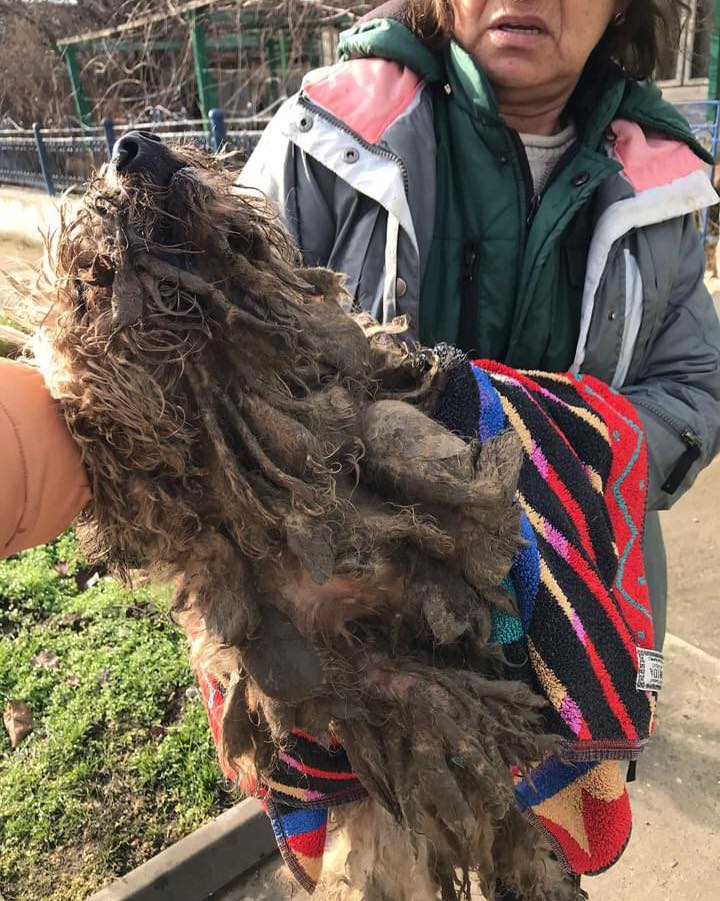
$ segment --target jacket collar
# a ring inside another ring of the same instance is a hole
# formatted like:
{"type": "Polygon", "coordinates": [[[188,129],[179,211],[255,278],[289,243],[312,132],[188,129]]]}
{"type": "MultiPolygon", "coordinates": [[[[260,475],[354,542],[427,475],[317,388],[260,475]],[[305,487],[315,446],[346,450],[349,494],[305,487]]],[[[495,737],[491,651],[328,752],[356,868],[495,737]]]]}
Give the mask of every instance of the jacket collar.
{"type": "MultiPolygon", "coordinates": [[[[602,91],[597,91],[597,81],[588,72],[580,81],[568,105],[568,110],[575,121],[581,145],[593,150],[600,148],[605,131],[618,114],[625,94],[625,80],[614,73],[604,81],[602,91]]],[[[483,125],[497,127],[505,125],[499,114],[496,96],[487,76],[478,65],[474,57],[455,41],[450,41],[445,50],[445,68],[448,82],[456,100],[483,125]]]]}
{"type": "Polygon", "coordinates": [[[474,58],[459,44],[453,40],[449,42],[444,51],[444,62],[447,82],[456,101],[484,124],[500,125],[502,121],[499,114],[496,96],[487,77],[477,64],[474,58]]]}
{"type": "MultiPolygon", "coordinates": [[[[496,98],[487,78],[470,55],[452,40],[443,50],[430,49],[410,29],[407,14],[407,0],[390,0],[390,2],[370,12],[352,28],[342,34],[338,50],[339,59],[344,60],[372,57],[390,60],[410,69],[426,82],[444,82],[450,85],[458,101],[482,123],[489,125],[500,125],[496,98]]],[[[611,66],[599,71],[595,62],[591,60],[569,103],[569,110],[576,122],[581,143],[592,150],[600,148],[604,132],[614,119],[623,118],[687,144],[700,159],[707,163],[713,162],[710,155],[695,139],[687,123],[678,110],[663,100],[661,92],[654,85],[628,80],[618,67],[611,66]]]]}

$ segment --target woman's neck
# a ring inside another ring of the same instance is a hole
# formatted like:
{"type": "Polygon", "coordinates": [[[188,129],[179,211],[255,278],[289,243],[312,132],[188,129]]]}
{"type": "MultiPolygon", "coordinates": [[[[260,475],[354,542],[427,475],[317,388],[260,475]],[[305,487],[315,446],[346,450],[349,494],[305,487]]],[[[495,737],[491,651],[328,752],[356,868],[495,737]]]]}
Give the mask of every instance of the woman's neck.
{"type": "Polygon", "coordinates": [[[571,89],[541,101],[528,102],[527,91],[504,90],[496,86],[495,88],[500,115],[509,127],[522,134],[550,136],[561,131],[566,107],[572,93],[571,89]]]}

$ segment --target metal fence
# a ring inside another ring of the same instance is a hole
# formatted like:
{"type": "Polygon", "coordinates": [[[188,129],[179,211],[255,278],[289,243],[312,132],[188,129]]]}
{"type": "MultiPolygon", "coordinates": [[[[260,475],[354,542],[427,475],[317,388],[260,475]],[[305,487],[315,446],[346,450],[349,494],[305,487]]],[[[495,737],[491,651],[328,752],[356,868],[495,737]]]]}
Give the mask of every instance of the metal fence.
{"type": "Polygon", "coordinates": [[[82,183],[87,180],[88,173],[106,157],[107,152],[101,129],[71,129],[61,132],[45,132],[37,125],[32,129],[0,131],[0,183],[20,185],[29,187],[44,188],[51,194],[82,183]]]}
{"type": "MultiPolygon", "coordinates": [[[[31,129],[0,130],[0,183],[46,189],[50,195],[69,189],[81,189],[93,172],[109,158],[116,135],[130,128],[151,131],[166,141],[195,144],[209,150],[227,149],[239,152],[245,159],[252,152],[271,116],[272,107],[254,117],[225,119],[221,110],[211,109],[208,120],[176,120],[136,122],[117,124],[106,118],[100,127],[62,130],[46,129],[37,124],[31,129]]],[[[720,101],[696,101],[676,104],[688,121],[696,137],[716,160],[720,146],[720,101]]],[[[700,224],[704,237],[717,241],[717,227],[711,229],[711,214],[706,210],[702,215],[700,224]]],[[[714,165],[710,175],[715,176],[714,165]]]]}
{"type": "Polygon", "coordinates": [[[110,158],[116,135],[130,129],[141,129],[153,132],[164,141],[182,144],[194,144],[205,149],[236,151],[243,157],[249,156],[270,119],[269,110],[256,117],[225,119],[220,110],[211,110],[209,120],[179,120],[115,123],[109,118],[104,119],[102,125],[94,128],[45,129],[38,122],[30,129],[0,129],[0,184],[16,185],[44,189],[52,196],[66,190],[81,190],[93,173],[110,158]]]}

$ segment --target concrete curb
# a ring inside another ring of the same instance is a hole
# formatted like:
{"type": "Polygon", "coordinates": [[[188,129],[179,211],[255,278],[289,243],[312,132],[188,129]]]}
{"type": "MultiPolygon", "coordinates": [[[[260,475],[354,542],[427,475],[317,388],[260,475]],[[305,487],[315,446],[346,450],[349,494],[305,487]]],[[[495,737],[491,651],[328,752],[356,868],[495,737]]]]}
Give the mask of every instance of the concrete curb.
{"type": "Polygon", "coordinates": [[[87,901],[203,901],[236,880],[278,849],[268,820],[257,801],[245,800],[120,879],[90,897],[87,901]]]}
{"type": "Polygon", "coordinates": [[[720,677],[720,659],[700,648],[671,633],[667,633],[665,640],[666,647],[675,649],[681,654],[689,655],[698,661],[700,665],[703,665],[714,671],[717,677],[720,677]]]}

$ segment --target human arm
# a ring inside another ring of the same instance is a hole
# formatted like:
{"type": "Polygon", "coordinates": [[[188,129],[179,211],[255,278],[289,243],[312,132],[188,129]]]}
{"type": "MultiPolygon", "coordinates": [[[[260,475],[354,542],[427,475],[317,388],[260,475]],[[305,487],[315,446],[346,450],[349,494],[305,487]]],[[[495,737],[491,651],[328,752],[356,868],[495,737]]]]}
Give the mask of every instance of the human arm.
{"type": "Polygon", "coordinates": [[[54,538],[68,526],[90,499],[90,493],[78,450],[39,372],[25,365],[0,358],[0,559],[54,538]]]}

